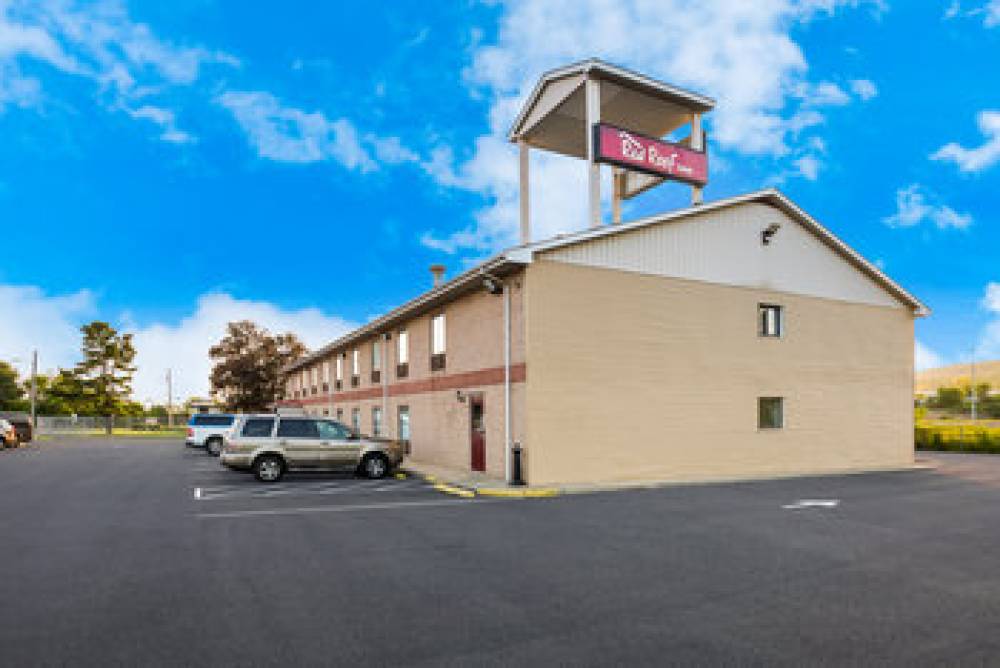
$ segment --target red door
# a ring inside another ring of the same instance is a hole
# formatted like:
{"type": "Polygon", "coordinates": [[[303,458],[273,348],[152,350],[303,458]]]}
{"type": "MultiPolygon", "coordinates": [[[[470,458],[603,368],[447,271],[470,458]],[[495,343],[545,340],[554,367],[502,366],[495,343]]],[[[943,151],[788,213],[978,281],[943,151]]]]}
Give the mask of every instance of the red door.
{"type": "Polygon", "coordinates": [[[469,397],[470,405],[470,422],[471,468],[475,471],[485,471],[485,430],[483,397],[480,395],[472,395],[469,397]]]}

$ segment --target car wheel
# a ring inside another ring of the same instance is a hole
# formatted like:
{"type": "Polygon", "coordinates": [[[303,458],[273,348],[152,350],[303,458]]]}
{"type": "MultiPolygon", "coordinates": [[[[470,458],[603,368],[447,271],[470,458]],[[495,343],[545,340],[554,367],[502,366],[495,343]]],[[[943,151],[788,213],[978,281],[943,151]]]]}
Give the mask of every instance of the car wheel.
{"type": "Polygon", "coordinates": [[[275,455],[263,455],[254,462],[253,471],[257,481],[270,483],[279,481],[285,472],[285,468],[283,460],[279,457],[275,455]]]}
{"type": "Polygon", "coordinates": [[[212,456],[219,456],[222,449],[222,439],[217,437],[206,439],[205,447],[208,454],[212,456]]]}
{"type": "Polygon", "coordinates": [[[368,479],[377,479],[384,478],[388,473],[390,468],[388,459],[384,455],[378,454],[372,454],[365,457],[361,466],[362,472],[368,479]]]}

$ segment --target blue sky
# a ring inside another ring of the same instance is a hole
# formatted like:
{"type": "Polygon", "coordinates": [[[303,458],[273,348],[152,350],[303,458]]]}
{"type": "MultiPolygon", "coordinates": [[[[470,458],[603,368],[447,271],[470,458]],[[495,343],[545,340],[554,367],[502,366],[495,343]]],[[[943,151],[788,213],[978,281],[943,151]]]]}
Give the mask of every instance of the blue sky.
{"type": "MultiPolygon", "coordinates": [[[[0,265],[0,307],[24,314],[0,330],[0,358],[23,360],[38,346],[44,369],[74,362],[79,323],[99,316],[136,333],[140,351],[137,399],[159,398],[165,369],[173,368],[182,396],[207,390],[207,348],[229,318],[252,317],[274,329],[294,329],[314,346],[415,295],[429,284],[428,264],[443,261],[452,273],[512,242],[516,226],[516,159],[503,137],[521,101],[542,70],[594,55],[712,96],[719,102],[708,121],[711,155],[708,200],[774,185],[931,306],[935,315],[917,324],[919,365],[1000,356],[1000,271],[997,261],[1000,163],[1000,2],[817,0],[608,2],[589,0],[429,3],[244,3],[201,0],[84,3],[0,1],[0,222],[6,254],[0,265]]],[[[537,155],[533,199],[536,236],[580,228],[584,221],[583,163],[537,155]]],[[[629,205],[627,218],[684,205],[686,189],[666,185],[629,205]]]]}

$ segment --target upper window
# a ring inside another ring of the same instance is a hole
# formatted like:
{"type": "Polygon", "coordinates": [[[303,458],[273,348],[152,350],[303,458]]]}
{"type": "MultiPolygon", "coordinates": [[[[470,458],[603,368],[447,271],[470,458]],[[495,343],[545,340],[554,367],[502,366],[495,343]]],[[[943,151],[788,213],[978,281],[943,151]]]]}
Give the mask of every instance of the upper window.
{"type": "Polygon", "coordinates": [[[444,354],[446,351],[446,326],[445,315],[442,313],[433,317],[431,321],[431,351],[432,355],[444,354]]]}
{"type": "Polygon", "coordinates": [[[329,362],[325,361],[322,366],[322,379],[324,383],[329,383],[329,362]]]}
{"type": "Polygon", "coordinates": [[[305,419],[282,419],[279,423],[277,434],[278,437],[296,438],[320,438],[315,420],[305,419]]]}
{"type": "Polygon", "coordinates": [[[765,304],[759,304],[758,311],[758,334],[762,337],[781,337],[783,334],[783,307],[777,305],[765,304]]]}
{"type": "Polygon", "coordinates": [[[408,331],[404,329],[398,332],[397,337],[397,364],[408,364],[408,331]]]}
{"type": "Polygon", "coordinates": [[[352,352],[352,375],[356,376],[360,376],[360,354],[358,349],[354,349],[352,352]]]}
{"type": "Polygon", "coordinates": [[[249,418],[245,423],[242,430],[242,436],[247,437],[270,437],[273,429],[274,422],[274,418],[249,418]]]}
{"type": "Polygon", "coordinates": [[[348,439],[351,435],[351,431],[345,426],[336,422],[326,420],[317,422],[317,426],[319,433],[319,437],[323,439],[342,440],[348,439]]]}
{"type": "Polygon", "coordinates": [[[760,397],[758,400],[758,425],[759,429],[778,429],[783,428],[784,424],[783,419],[783,398],[779,397],[760,397]]]}
{"type": "Polygon", "coordinates": [[[339,354],[336,359],[335,370],[335,377],[336,381],[341,381],[343,378],[343,359],[339,354]]]}
{"type": "Polygon", "coordinates": [[[372,370],[377,371],[381,369],[381,341],[376,339],[372,344],[371,351],[371,366],[372,370]]]}

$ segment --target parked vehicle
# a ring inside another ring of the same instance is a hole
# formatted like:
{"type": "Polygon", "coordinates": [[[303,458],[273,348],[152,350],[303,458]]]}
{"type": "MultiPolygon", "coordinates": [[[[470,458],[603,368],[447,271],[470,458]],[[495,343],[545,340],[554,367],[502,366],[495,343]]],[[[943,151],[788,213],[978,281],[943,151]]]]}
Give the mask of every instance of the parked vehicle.
{"type": "Polygon", "coordinates": [[[17,432],[19,443],[23,444],[31,442],[33,438],[33,430],[31,418],[29,414],[20,412],[11,412],[7,413],[0,413],[0,417],[6,420],[12,424],[17,432]]]}
{"type": "Polygon", "coordinates": [[[369,478],[382,478],[402,462],[404,454],[403,444],[385,439],[363,438],[336,420],[283,415],[268,414],[240,416],[231,432],[226,436],[220,460],[225,466],[236,470],[251,471],[260,482],[277,482],[290,469],[352,470],[369,478]]]}
{"type": "Polygon", "coordinates": [[[185,444],[190,447],[204,447],[207,453],[213,456],[218,456],[221,452],[225,434],[232,428],[236,416],[229,414],[206,414],[195,414],[189,420],[185,444]]]}
{"type": "Polygon", "coordinates": [[[18,435],[14,426],[11,422],[4,418],[0,418],[0,445],[3,448],[14,448],[18,447],[19,443],[18,435]]]}

